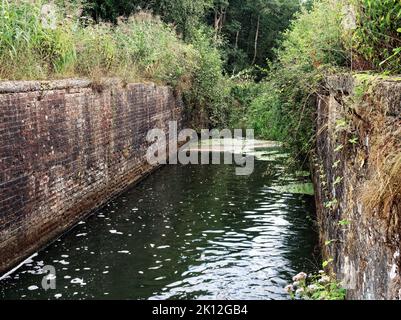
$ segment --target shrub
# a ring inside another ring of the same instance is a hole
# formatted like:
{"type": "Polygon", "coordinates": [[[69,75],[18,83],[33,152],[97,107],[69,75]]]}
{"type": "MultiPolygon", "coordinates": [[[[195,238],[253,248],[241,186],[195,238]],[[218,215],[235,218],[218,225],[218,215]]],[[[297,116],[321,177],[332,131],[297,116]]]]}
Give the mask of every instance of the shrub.
{"type": "Polygon", "coordinates": [[[77,38],[77,52],[76,73],[84,75],[95,75],[99,73],[105,75],[119,76],[129,81],[136,80],[147,80],[175,86],[186,76],[190,77],[194,70],[196,62],[196,53],[191,46],[186,45],[178,39],[173,29],[164,24],[157,18],[145,13],[141,13],[126,20],[120,21],[118,25],[112,25],[104,23],[94,24],[80,29],[77,38]]]}
{"type": "MultiPolygon", "coordinates": [[[[86,20],[82,23],[76,14],[71,15],[53,5],[45,5],[39,0],[30,1],[26,0],[13,1],[3,0],[0,5],[1,14],[0,19],[0,79],[42,79],[77,76],[95,78],[119,76],[129,81],[152,81],[157,83],[170,85],[183,92],[191,113],[202,116],[201,126],[225,126],[229,120],[230,90],[228,79],[223,76],[223,62],[212,31],[206,28],[194,30],[191,43],[185,43],[177,35],[174,28],[164,23],[160,19],[145,12],[141,12],[129,18],[120,18],[117,24],[96,23],[86,20]]],[[[75,5],[68,10],[79,11],[79,6],[75,5]]]]}
{"type": "Polygon", "coordinates": [[[322,269],[318,274],[314,274],[308,275],[302,272],[292,278],[294,282],[286,287],[285,289],[290,295],[294,299],[296,298],[306,300],[344,300],[346,296],[346,290],[342,287],[341,283],[337,281],[335,275],[325,273],[322,269]]]}
{"type": "Polygon", "coordinates": [[[69,72],[75,59],[75,50],[72,37],[72,29],[70,25],[66,23],[61,25],[49,20],[55,18],[59,13],[49,6],[41,6],[40,0],[33,3],[22,1],[11,1],[5,0],[0,3],[0,31],[0,77],[13,79],[32,78],[45,78],[50,74],[56,74],[56,75],[69,72]],[[51,11],[46,13],[45,9],[51,11]]]}
{"type": "Polygon", "coordinates": [[[214,127],[223,127],[228,126],[230,109],[230,83],[228,79],[223,76],[223,61],[220,53],[213,41],[213,35],[212,30],[205,28],[199,28],[193,32],[191,42],[197,53],[197,62],[194,73],[192,86],[185,96],[186,103],[195,128],[214,127]]]}
{"type": "Polygon", "coordinates": [[[265,138],[283,141],[289,146],[296,155],[305,155],[308,151],[313,140],[314,101],[314,94],[318,92],[320,82],[325,73],[330,72],[333,66],[345,65],[346,59],[342,44],[342,30],[341,26],[342,14],[342,7],[338,2],[330,0],[314,1],[311,11],[305,8],[298,14],[288,30],[284,33],[283,38],[277,51],[277,62],[269,64],[269,74],[263,85],[263,92],[253,100],[250,108],[249,123],[255,128],[258,135],[265,138]]]}
{"type": "Polygon", "coordinates": [[[253,69],[246,69],[238,74],[230,78],[230,90],[231,104],[229,118],[229,128],[239,128],[246,129],[247,127],[249,114],[248,113],[248,109],[253,100],[262,93],[261,86],[259,83],[255,82],[254,78],[251,73],[252,73],[253,69]]]}
{"type": "Polygon", "coordinates": [[[370,63],[377,69],[383,71],[388,71],[394,73],[401,73],[401,2],[398,0],[354,0],[354,7],[356,8],[357,26],[353,36],[353,46],[357,53],[370,63]]]}

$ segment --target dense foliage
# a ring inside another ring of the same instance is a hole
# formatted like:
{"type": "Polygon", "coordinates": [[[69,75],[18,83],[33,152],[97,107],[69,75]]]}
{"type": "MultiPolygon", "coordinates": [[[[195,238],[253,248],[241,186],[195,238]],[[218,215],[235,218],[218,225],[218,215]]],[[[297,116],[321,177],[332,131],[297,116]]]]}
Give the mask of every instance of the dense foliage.
{"type": "Polygon", "coordinates": [[[319,84],[325,75],[340,67],[359,69],[373,69],[390,73],[401,73],[401,2],[397,0],[376,1],[372,0],[314,0],[309,9],[307,5],[296,16],[289,29],[285,32],[276,52],[276,60],[269,65],[266,78],[262,83],[261,94],[256,97],[251,104],[248,115],[249,125],[254,127],[259,136],[286,142],[297,155],[305,156],[314,140],[314,129],[315,97],[319,90],[319,84]]]}
{"type": "Polygon", "coordinates": [[[223,62],[211,30],[205,27],[192,30],[192,43],[185,43],[177,35],[173,27],[164,23],[147,12],[140,12],[132,16],[119,20],[117,24],[103,23],[96,23],[86,20],[79,19],[80,13],[74,15],[66,14],[79,11],[80,5],[59,8],[41,1],[22,1],[4,1],[0,3],[0,29],[0,79],[41,79],[78,76],[89,77],[99,82],[103,77],[117,76],[128,81],[152,81],[158,83],[171,85],[184,93],[190,114],[200,114],[204,119],[202,124],[215,126],[227,124],[229,102],[229,85],[223,75],[223,62]]]}
{"type": "Polygon", "coordinates": [[[315,1],[312,10],[305,8],[298,14],[288,30],[284,34],[277,53],[277,61],[269,65],[267,79],[261,84],[263,88],[262,93],[254,99],[250,106],[249,125],[254,127],[259,136],[284,141],[291,147],[295,153],[306,154],[313,139],[313,123],[315,95],[319,88],[319,84],[323,76],[335,66],[345,65],[346,55],[342,45],[341,12],[341,5],[330,0],[315,1]]]}
{"type": "Polygon", "coordinates": [[[76,20],[63,17],[61,12],[54,7],[41,6],[41,1],[33,3],[22,1],[18,3],[3,1],[0,5],[0,10],[4,13],[0,17],[0,26],[2,31],[0,35],[0,77],[14,79],[39,79],[74,75],[94,77],[99,76],[121,76],[129,80],[140,79],[150,79],[154,81],[172,84],[177,83],[183,75],[187,75],[194,71],[197,55],[193,48],[185,44],[177,38],[173,30],[156,19],[146,14],[137,15],[113,27],[106,24],[90,24],[85,27],[76,20]]]}
{"type": "Polygon", "coordinates": [[[299,11],[300,5],[300,0],[229,0],[215,0],[215,5],[208,19],[209,23],[214,26],[216,33],[221,34],[227,41],[225,52],[227,62],[226,67],[229,72],[234,74],[251,65],[266,66],[266,59],[274,59],[275,55],[273,49],[282,33],[288,26],[295,12],[299,11]]]}
{"type": "Polygon", "coordinates": [[[323,76],[335,67],[352,65],[356,69],[362,65],[392,72],[400,72],[401,58],[400,39],[401,3],[397,0],[374,1],[370,0],[245,0],[53,0],[61,8],[55,12],[46,0],[3,0],[0,5],[0,29],[0,79],[24,79],[75,76],[88,76],[96,79],[105,76],[118,76],[130,80],[147,80],[172,85],[184,93],[189,115],[196,127],[209,126],[254,127],[260,137],[285,141],[297,153],[306,154],[313,136],[314,97],[323,76]],[[351,30],[344,30],[344,7],[351,13],[351,30]]]}
{"type": "Polygon", "coordinates": [[[190,40],[193,34],[200,25],[204,24],[214,29],[215,35],[224,37],[227,41],[224,47],[224,55],[227,62],[225,66],[230,72],[237,72],[251,64],[266,65],[266,58],[273,58],[274,54],[272,50],[280,33],[288,27],[290,19],[300,6],[299,0],[184,0],[86,0],[81,2],[85,9],[85,13],[91,16],[97,21],[101,20],[115,22],[122,16],[126,17],[141,10],[150,11],[161,17],[164,22],[172,23],[176,29],[186,40],[190,40]]]}
{"type": "Polygon", "coordinates": [[[357,23],[353,39],[353,45],[356,52],[375,68],[381,70],[396,73],[401,73],[401,1],[397,0],[357,0],[355,6],[357,19],[357,23]]]}

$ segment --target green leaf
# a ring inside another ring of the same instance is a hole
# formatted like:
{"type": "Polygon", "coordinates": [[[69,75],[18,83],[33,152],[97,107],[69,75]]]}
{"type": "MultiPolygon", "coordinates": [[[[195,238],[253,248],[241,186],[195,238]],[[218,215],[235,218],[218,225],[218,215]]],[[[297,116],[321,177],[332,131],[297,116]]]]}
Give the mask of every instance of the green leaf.
{"type": "Polygon", "coordinates": [[[357,144],[358,142],[358,138],[356,137],[353,138],[348,141],[352,144],[357,144]]]}
{"type": "Polygon", "coordinates": [[[336,152],[338,152],[344,148],[344,146],[343,145],[339,145],[333,150],[336,152]]]}
{"type": "Polygon", "coordinates": [[[334,182],[334,186],[342,182],[343,178],[344,177],[337,177],[334,182]]]}
{"type": "Polygon", "coordinates": [[[330,259],[323,262],[322,264],[323,268],[326,268],[330,263],[334,261],[331,257],[330,259]]]}
{"type": "Polygon", "coordinates": [[[337,223],[341,226],[346,226],[350,225],[351,222],[349,220],[345,219],[342,220],[337,223]]]}
{"type": "Polygon", "coordinates": [[[324,203],[324,207],[327,208],[333,208],[338,202],[338,200],[336,199],[334,199],[330,201],[324,203]]]}
{"type": "Polygon", "coordinates": [[[339,163],[340,165],[341,160],[337,160],[333,165],[332,168],[336,169],[337,168],[338,168],[339,163]]]}
{"type": "Polygon", "coordinates": [[[345,119],[340,119],[336,120],[336,127],[339,128],[346,127],[347,125],[347,123],[345,119]]]}

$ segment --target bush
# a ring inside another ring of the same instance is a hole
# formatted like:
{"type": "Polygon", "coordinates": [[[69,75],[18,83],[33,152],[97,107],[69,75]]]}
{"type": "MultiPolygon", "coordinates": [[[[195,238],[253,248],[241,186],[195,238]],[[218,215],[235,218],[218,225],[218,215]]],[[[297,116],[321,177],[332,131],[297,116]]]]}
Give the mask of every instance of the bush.
{"type": "Polygon", "coordinates": [[[176,85],[184,75],[194,72],[196,62],[196,53],[192,47],[183,43],[176,35],[174,30],[163,23],[158,19],[146,13],[142,13],[114,25],[103,23],[97,24],[89,23],[85,26],[77,20],[73,20],[64,16],[62,11],[55,6],[43,5],[41,1],[30,2],[26,1],[11,2],[3,1],[0,8],[4,14],[0,18],[0,26],[2,31],[0,35],[0,77],[11,79],[37,79],[72,76],[85,76],[89,77],[106,76],[120,76],[129,80],[138,79],[150,80],[161,83],[176,85]]]}
{"type": "Polygon", "coordinates": [[[293,299],[314,300],[345,300],[346,294],[346,290],[342,287],[341,283],[336,280],[336,276],[333,274],[327,274],[322,270],[317,274],[312,274],[308,275],[302,272],[292,278],[294,282],[286,287],[285,289],[290,295],[293,299]]]}
{"type": "Polygon", "coordinates": [[[269,64],[269,74],[263,85],[262,93],[252,101],[249,114],[249,124],[255,128],[257,135],[265,138],[279,140],[290,146],[294,154],[304,156],[308,151],[313,140],[313,129],[315,105],[314,94],[318,92],[320,82],[325,73],[330,72],[334,66],[340,66],[345,64],[346,58],[342,44],[342,30],[341,26],[342,14],[342,7],[338,2],[330,0],[314,1],[311,11],[305,8],[298,14],[288,30],[284,34],[277,53],[277,62],[269,64]]]}
{"type": "Polygon", "coordinates": [[[230,83],[228,79],[223,76],[223,61],[220,53],[217,47],[213,42],[213,31],[205,27],[193,31],[191,43],[197,53],[197,63],[193,78],[192,86],[185,95],[186,104],[195,129],[210,127],[226,127],[229,121],[230,105],[230,83]]]}
{"type": "Polygon", "coordinates": [[[358,0],[354,1],[357,14],[357,27],[354,33],[353,40],[353,46],[357,53],[370,63],[377,69],[383,71],[388,71],[392,73],[401,73],[401,2],[398,0],[358,0]]]}
{"type": "Polygon", "coordinates": [[[185,44],[178,39],[173,29],[164,24],[158,19],[146,13],[141,13],[121,22],[116,26],[104,23],[95,24],[79,29],[77,36],[77,50],[76,73],[85,76],[96,76],[97,74],[122,77],[128,81],[137,80],[147,80],[175,86],[186,76],[191,77],[196,65],[196,53],[192,47],[185,44]]]}
{"type": "MultiPolygon", "coordinates": [[[[128,81],[149,81],[173,86],[184,93],[190,113],[200,115],[198,123],[203,126],[226,126],[229,118],[230,92],[229,82],[223,75],[223,63],[219,50],[213,40],[215,35],[208,28],[200,28],[193,31],[191,43],[185,43],[177,35],[174,28],[164,23],[158,18],[143,11],[131,17],[119,19],[118,24],[96,23],[88,20],[80,21],[78,13],[75,18],[64,10],[52,5],[45,5],[39,0],[29,1],[25,0],[13,1],[3,0],[0,5],[0,10],[4,13],[0,17],[0,79],[44,79],[75,76],[88,77],[97,80],[103,77],[121,77],[128,81]]],[[[79,5],[74,5],[69,11],[79,11],[79,5]]]]}
{"type": "Polygon", "coordinates": [[[232,100],[231,103],[229,118],[229,128],[238,128],[247,129],[248,119],[249,115],[248,113],[248,109],[254,99],[262,93],[261,86],[259,83],[255,82],[254,77],[252,74],[253,69],[245,69],[245,70],[234,76],[230,78],[230,96],[232,100]]]}
{"type": "Polygon", "coordinates": [[[14,1],[10,2],[6,0],[0,3],[0,31],[0,77],[13,79],[32,78],[45,78],[50,74],[60,74],[69,72],[75,59],[75,49],[73,41],[72,29],[69,23],[60,25],[51,20],[57,19],[57,12],[47,15],[46,10],[51,10],[50,6],[41,6],[39,1],[32,3],[21,1],[14,1]]]}

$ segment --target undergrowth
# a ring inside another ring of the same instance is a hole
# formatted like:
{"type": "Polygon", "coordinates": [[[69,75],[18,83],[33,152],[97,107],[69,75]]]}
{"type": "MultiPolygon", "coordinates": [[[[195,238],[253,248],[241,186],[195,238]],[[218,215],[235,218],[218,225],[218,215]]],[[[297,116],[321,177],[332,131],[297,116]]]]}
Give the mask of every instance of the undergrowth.
{"type": "Polygon", "coordinates": [[[173,86],[177,91],[182,92],[190,114],[200,114],[205,120],[203,126],[224,127],[229,121],[230,84],[223,75],[223,61],[218,46],[218,40],[207,27],[200,27],[194,31],[190,41],[184,42],[178,35],[174,27],[163,22],[158,17],[146,12],[140,12],[131,17],[118,19],[117,24],[97,23],[83,16],[67,14],[72,10],[39,0],[3,0],[0,4],[0,79],[9,80],[50,79],[72,77],[87,77],[97,82],[106,77],[119,77],[128,82],[137,81],[146,81],[173,86]]]}
{"type": "Polygon", "coordinates": [[[293,277],[293,283],[287,286],[285,289],[290,296],[294,299],[313,300],[344,300],[346,296],[346,290],[342,287],[341,283],[337,281],[335,276],[328,274],[322,270],[316,274],[307,274],[302,272],[297,275],[293,277]]]}
{"type": "Polygon", "coordinates": [[[172,84],[177,84],[184,75],[189,75],[194,72],[198,57],[194,48],[186,44],[179,39],[172,28],[161,22],[158,18],[143,12],[127,19],[122,20],[116,25],[104,23],[96,24],[90,21],[83,22],[76,18],[64,16],[64,11],[54,5],[45,4],[40,1],[9,1],[5,0],[0,5],[1,14],[0,19],[0,79],[43,79],[72,76],[98,77],[103,76],[119,76],[129,80],[136,80],[141,79],[172,84]]]}
{"type": "Polygon", "coordinates": [[[304,8],[296,17],[288,31],[284,33],[282,41],[277,52],[277,61],[270,64],[267,78],[262,84],[263,92],[252,101],[249,114],[249,125],[255,128],[257,135],[266,138],[282,141],[290,147],[295,157],[304,158],[308,153],[314,138],[314,128],[315,98],[320,88],[320,84],[325,75],[332,72],[338,67],[345,65],[347,57],[343,48],[341,23],[342,15],[342,5],[330,0],[315,1],[311,10],[304,8]]]}
{"type": "Polygon", "coordinates": [[[356,18],[356,27],[352,37],[352,45],[357,57],[365,59],[371,67],[379,71],[384,71],[390,73],[401,73],[401,2],[398,0],[352,0],[356,18]]]}

